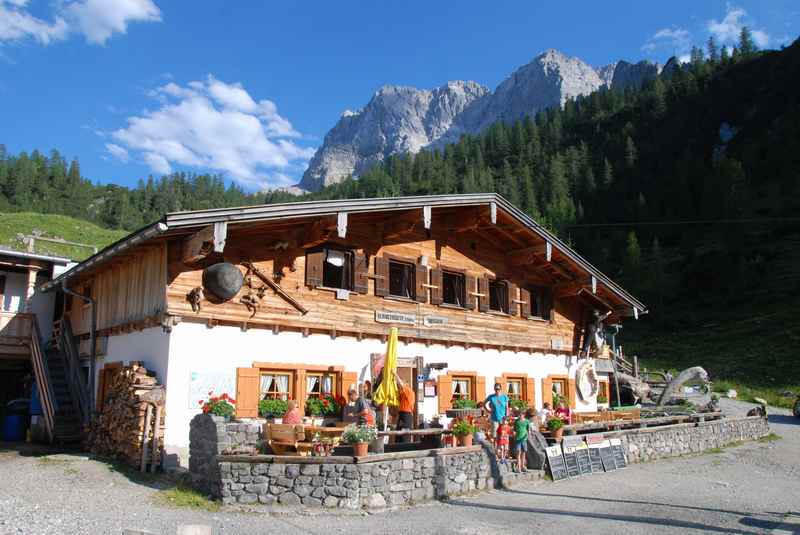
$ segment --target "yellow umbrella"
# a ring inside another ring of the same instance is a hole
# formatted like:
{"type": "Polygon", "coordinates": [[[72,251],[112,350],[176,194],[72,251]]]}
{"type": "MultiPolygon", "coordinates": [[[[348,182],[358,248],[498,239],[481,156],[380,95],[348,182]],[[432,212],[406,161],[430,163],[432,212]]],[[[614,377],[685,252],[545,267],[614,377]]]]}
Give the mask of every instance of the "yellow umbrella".
{"type": "Polygon", "coordinates": [[[386,406],[399,406],[399,399],[397,386],[394,378],[397,370],[397,354],[398,332],[397,327],[391,327],[389,334],[386,355],[382,374],[383,379],[373,396],[374,403],[386,406]]]}

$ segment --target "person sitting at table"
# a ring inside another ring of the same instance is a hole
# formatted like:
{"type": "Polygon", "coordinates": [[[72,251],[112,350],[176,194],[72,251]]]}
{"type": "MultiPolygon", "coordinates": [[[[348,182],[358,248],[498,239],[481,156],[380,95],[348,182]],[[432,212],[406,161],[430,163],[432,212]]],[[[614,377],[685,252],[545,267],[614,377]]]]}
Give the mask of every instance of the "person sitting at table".
{"type": "MultiPolygon", "coordinates": [[[[398,388],[399,398],[398,416],[397,425],[397,430],[409,430],[413,429],[413,409],[415,401],[415,395],[411,386],[405,382],[395,373],[395,380],[398,388]]],[[[399,441],[403,443],[411,442],[411,435],[403,435],[399,441]]]]}
{"type": "Polygon", "coordinates": [[[571,411],[567,406],[565,401],[562,398],[558,403],[557,409],[555,411],[555,416],[561,418],[567,424],[571,423],[571,411]]]}
{"type": "Polygon", "coordinates": [[[368,401],[359,395],[358,389],[354,384],[348,391],[348,398],[349,402],[345,407],[343,411],[343,420],[345,424],[356,423],[359,425],[375,425],[375,415],[368,401]]]}
{"type": "Polygon", "coordinates": [[[539,420],[539,425],[545,426],[548,420],[553,416],[553,412],[550,406],[550,402],[544,402],[542,409],[538,412],[539,420]]]}
{"type": "Polygon", "coordinates": [[[287,406],[287,410],[283,417],[282,422],[285,424],[298,424],[302,423],[302,416],[297,402],[293,400],[289,400],[287,406]]]}

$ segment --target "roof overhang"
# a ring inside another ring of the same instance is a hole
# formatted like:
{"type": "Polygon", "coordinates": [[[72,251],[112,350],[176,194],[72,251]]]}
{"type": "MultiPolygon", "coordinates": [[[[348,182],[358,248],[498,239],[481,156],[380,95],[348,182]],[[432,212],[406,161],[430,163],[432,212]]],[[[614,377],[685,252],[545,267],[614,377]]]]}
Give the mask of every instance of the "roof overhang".
{"type": "Polygon", "coordinates": [[[178,233],[222,222],[232,225],[265,221],[327,216],[343,213],[352,214],[443,207],[490,206],[493,214],[501,210],[552,245],[553,248],[584,270],[630,306],[630,311],[616,310],[619,315],[635,315],[647,313],[646,306],[618,285],[557,237],[499,195],[494,193],[469,194],[315,201],[214,209],[168,213],[161,220],[138,231],[105,248],[52,281],[43,285],[43,289],[47,291],[86,271],[107,261],[117,254],[157,237],[174,231],[178,233]]]}

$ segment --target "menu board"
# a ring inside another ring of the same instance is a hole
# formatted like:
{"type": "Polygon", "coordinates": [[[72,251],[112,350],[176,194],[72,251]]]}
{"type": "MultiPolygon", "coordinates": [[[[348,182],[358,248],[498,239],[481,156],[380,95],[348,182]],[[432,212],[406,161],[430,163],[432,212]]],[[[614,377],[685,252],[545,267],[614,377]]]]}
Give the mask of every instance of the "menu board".
{"type": "Polygon", "coordinates": [[[625,452],[620,439],[610,439],[610,442],[616,467],[619,468],[625,468],[627,465],[627,461],[626,457],[625,452]]]}
{"type": "Polygon", "coordinates": [[[576,457],[579,469],[581,475],[589,475],[592,473],[591,462],[588,444],[583,443],[576,446],[576,457]]]}
{"type": "Polygon", "coordinates": [[[560,444],[546,448],[546,453],[552,479],[555,481],[561,480],[569,478],[569,476],[560,444]]]}
{"type": "Polygon", "coordinates": [[[586,442],[589,450],[590,464],[592,473],[603,473],[604,469],[600,451],[601,446],[604,440],[603,435],[596,435],[594,436],[589,436],[585,437],[586,442]]]}
{"type": "Polygon", "coordinates": [[[615,463],[613,451],[612,452],[610,441],[606,440],[601,443],[599,448],[600,454],[602,461],[604,470],[607,472],[616,470],[616,463],[615,463]]]}
{"type": "Polygon", "coordinates": [[[576,477],[580,477],[581,475],[580,469],[578,463],[575,447],[569,447],[565,445],[563,447],[563,454],[567,471],[570,478],[576,477]]]}

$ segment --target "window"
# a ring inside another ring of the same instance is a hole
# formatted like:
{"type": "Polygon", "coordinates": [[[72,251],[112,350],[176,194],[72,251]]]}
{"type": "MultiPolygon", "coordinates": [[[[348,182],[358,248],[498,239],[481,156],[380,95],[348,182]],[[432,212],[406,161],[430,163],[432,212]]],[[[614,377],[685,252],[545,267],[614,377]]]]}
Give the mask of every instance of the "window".
{"type": "Polygon", "coordinates": [[[549,320],[551,315],[550,310],[551,306],[550,301],[550,296],[547,289],[542,287],[529,288],[530,296],[530,311],[532,317],[549,320]]]}
{"type": "Polygon", "coordinates": [[[552,379],[553,404],[555,409],[558,398],[564,398],[565,402],[569,405],[568,392],[567,379],[552,379]]]}
{"type": "Polygon", "coordinates": [[[260,390],[260,399],[275,399],[288,400],[291,396],[291,374],[279,372],[268,372],[261,373],[260,390]]]}
{"type": "Polygon", "coordinates": [[[508,286],[505,281],[491,280],[489,282],[489,310],[509,314],[508,299],[508,286]]]}
{"type": "Polygon", "coordinates": [[[308,373],[306,376],[306,393],[307,397],[316,397],[318,398],[330,395],[335,395],[334,385],[335,383],[335,378],[333,374],[323,373],[308,373]]]}
{"type": "Polygon", "coordinates": [[[599,385],[597,397],[600,398],[604,398],[607,403],[609,400],[609,383],[605,381],[599,381],[598,385],[599,385]]]}
{"type": "Polygon", "coordinates": [[[463,399],[472,399],[472,379],[468,377],[453,377],[452,384],[452,400],[463,399]]]}
{"type": "Polygon", "coordinates": [[[389,296],[413,299],[415,296],[415,266],[410,263],[394,261],[389,261],[389,296]]]}
{"type": "Polygon", "coordinates": [[[461,307],[465,307],[465,274],[443,271],[442,274],[442,303],[461,307]]]}
{"type": "Polygon", "coordinates": [[[510,400],[523,400],[523,383],[521,379],[508,379],[507,382],[507,395],[510,400]]]}
{"type": "Polygon", "coordinates": [[[353,290],[353,260],[354,256],[353,251],[328,248],[323,250],[324,257],[323,266],[323,286],[329,288],[353,290]]]}

